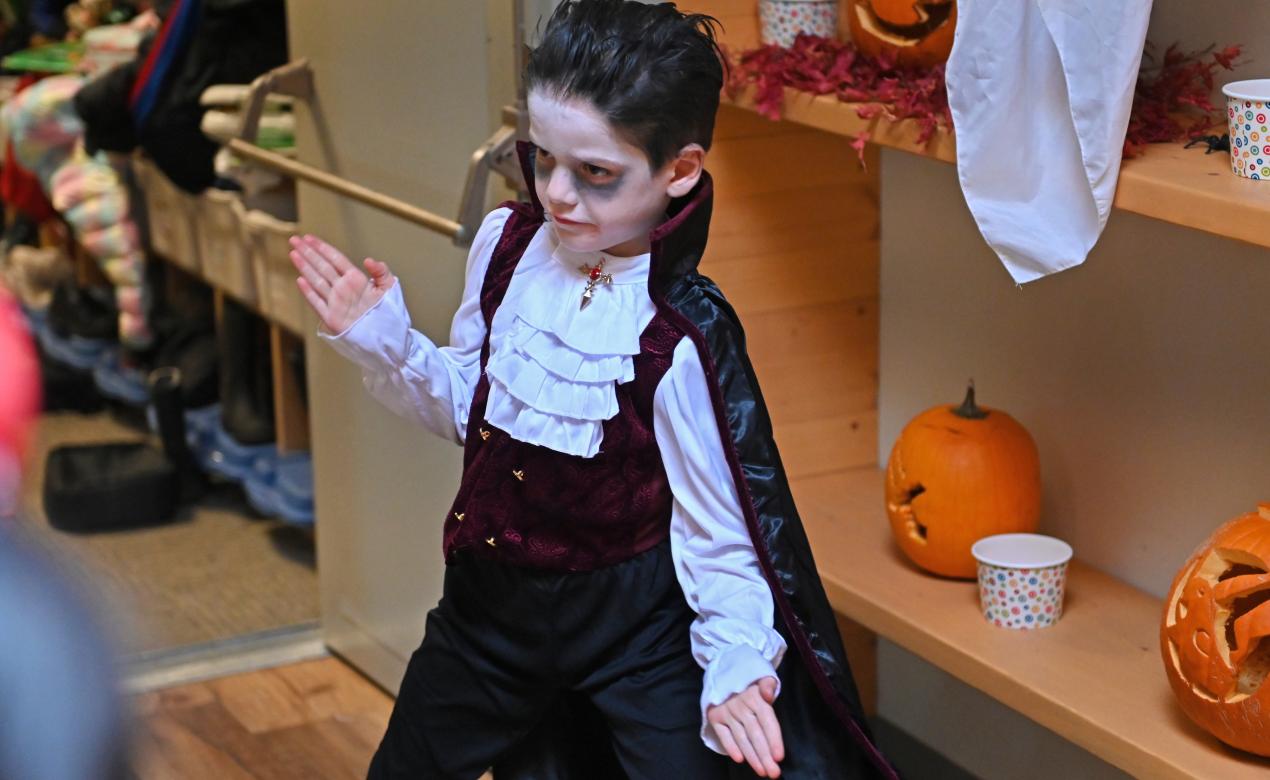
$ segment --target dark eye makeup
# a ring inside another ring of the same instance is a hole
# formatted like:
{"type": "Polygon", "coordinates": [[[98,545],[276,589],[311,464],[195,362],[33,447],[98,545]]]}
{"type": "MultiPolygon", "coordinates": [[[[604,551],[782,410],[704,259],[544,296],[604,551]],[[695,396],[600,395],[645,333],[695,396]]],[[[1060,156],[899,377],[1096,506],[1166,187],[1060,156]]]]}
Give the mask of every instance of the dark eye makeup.
{"type": "MultiPolygon", "coordinates": [[[[581,190],[586,190],[601,196],[611,195],[617,191],[623,176],[603,166],[582,162],[573,173],[574,186],[581,190]]],[[[531,157],[536,177],[544,175],[545,170],[554,166],[555,160],[551,152],[530,141],[531,157]]]]}
{"type": "Polygon", "coordinates": [[[544,165],[549,167],[553,162],[550,152],[535,144],[530,141],[530,165],[536,177],[541,176],[544,165]]]}

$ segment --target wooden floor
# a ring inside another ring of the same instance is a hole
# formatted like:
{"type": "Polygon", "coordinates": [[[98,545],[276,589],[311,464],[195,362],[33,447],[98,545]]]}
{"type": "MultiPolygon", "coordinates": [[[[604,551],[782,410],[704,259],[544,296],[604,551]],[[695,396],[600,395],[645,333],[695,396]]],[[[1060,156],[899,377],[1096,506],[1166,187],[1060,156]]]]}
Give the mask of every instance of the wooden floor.
{"type": "Polygon", "coordinates": [[[140,780],[341,780],[364,777],[369,760],[386,727],[393,699],[337,659],[329,658],[145,693],[133,699],[136,724],[134,768],[140,780]]]}

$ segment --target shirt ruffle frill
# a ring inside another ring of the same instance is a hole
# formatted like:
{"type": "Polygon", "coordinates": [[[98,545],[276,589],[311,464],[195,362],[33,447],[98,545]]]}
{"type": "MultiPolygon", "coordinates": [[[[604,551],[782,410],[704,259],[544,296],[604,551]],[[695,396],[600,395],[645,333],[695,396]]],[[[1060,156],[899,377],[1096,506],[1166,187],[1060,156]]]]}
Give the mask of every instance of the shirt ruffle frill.
{"type": "Polygon", "coordinates": [[[619,412],[616,386],[634,380],[634,356],[640,353],[640,337],[655,312],[646,288],[648,255],[628,258],[606,257],[606,272],[613,268],[614,283],[597,286],[590,306],[579,309],[587,279],[576,267],[597,260],[599,255],[581,255],[556,246],[549,261],[535,267],[523,276],[523,286],[514,297],[509,287],[512,321],[493,346],[486,368],[489,388],[485,420],[516,439],[573,455],[591,458],[599,452],[603,437],[603,423],[619,412]]]}

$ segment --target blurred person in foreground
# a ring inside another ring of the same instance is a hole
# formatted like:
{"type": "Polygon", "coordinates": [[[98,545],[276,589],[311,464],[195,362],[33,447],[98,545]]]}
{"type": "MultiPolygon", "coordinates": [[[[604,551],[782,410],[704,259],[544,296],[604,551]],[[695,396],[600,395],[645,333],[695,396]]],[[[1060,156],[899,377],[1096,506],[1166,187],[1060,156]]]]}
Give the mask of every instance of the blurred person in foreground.
{"type": "Polygon", "coordinates": [[[22,461],[39,406],[39,371],[35,353],[20,312],[12,296],[0,286],[0,780],[110,780],[127,776],[123,708],[114,672],[114,658],[86,601],[24,540],[16,521],[22,461]]]}

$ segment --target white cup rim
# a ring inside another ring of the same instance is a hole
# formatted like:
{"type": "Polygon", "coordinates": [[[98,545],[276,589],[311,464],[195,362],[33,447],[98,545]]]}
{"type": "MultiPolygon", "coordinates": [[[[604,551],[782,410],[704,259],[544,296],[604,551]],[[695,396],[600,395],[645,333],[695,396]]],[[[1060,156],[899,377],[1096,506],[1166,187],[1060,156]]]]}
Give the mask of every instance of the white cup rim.
{"type": "Polygon", "coordinates": [[[1011,533],[990,536],[979,540],[972,546],[971,553],[981,563],[1009,569],[1032,569],[1058,566],[1069,562],[1074,553],[1069,544],[1057,538],[1038,534],[1011,533]]]}
{"type": "Polygon", "coordinates": [[[1270,79],[1253,79],[1231,82],[1223,85],[1222,90],[1223,94],[1230,98],[1245,100],[1270,101],[1270,79]]]}

